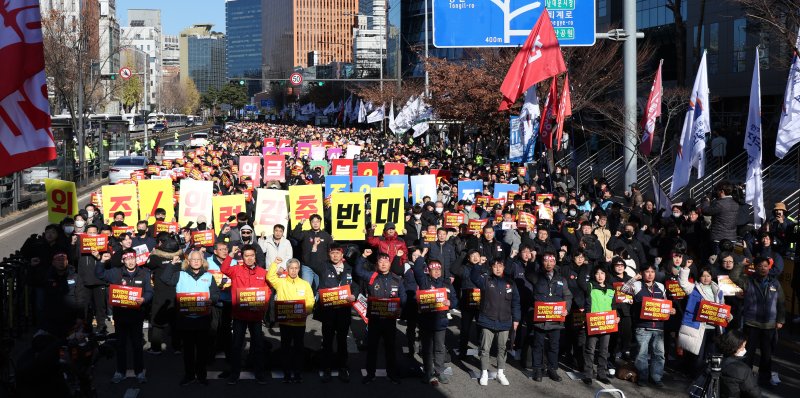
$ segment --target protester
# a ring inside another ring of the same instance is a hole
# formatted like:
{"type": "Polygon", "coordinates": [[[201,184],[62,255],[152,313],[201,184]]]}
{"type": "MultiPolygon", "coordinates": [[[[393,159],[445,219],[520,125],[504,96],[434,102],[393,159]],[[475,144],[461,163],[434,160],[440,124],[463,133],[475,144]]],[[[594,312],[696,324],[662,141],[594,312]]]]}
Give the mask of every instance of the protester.
{"type": "MultiPolygon", "coordinates": [[[[446,352],[445,337],[448,321],[445,311],[433,311],[420,314],[419,319],[420,337],[422,348],[421,355],[423,359],[424,380],[433,386],[437,386],[440,382],[444,384],[449,384],[449,376],[444,373],[444,365],[446,352]]],[[[444,277],[443,265],[437,257],[429,259],[426,266],[424,257],[426,253],[424,252],[414,261],[413,272],[419,290],[446,289],[446,297],[442,304],[448,308],[458,305],[455,291],[448,278],[444,277]]]]}
{"type": "MultiPolygon", "coordinates": [[[[723,293],[713,279],[711,269],[707,267],[700,268],[698,281],[690,283],[689,276],[690,270],[688,266],[680,268],[680,286],[688,296],[687,302],[678,337],[678,345],[684,350],[692,377],[698,377],[705,369],[705,365],[709,357],[717,351],[714,342],[717,336],[721,335],[724,331],[721,327],[705,322],[696,321],[696,316],[700,309],[701,300],[724,305],[723,293]]],[[[732,316],[728,316],[728,322],[732,316]]]]}
{"type": "MultiPolygon", "coordinates": [[[[603,383],[610,383],[608,376],[609,343],[613,335],[608,333],[596,335],[588,335],[590,329],[586,328],[586,338],[583,373],[583,382],[590,385],[595,374],[595,353],[597,356],[596,379],[603,383]]],[[[586,283],[585,313],[592,313],[612,311],[616,311],[615,294],[614,287],[609,285],[606,268],[602,265],[595,265],[591,272],[592,280],[586,283]]]]}
{"type": "Polygon", "coordinates": [[[744,334],[737,330],[729,330],[725,334],[721,335],[716,338],[716,345],[723,358],[721,365],[720,386],[720,397],[761,398],[762,394],[756,382],[756,377],[752,371],[751,366],[742,361],[747,352],[746,345],[747,341],[744,334]]]}

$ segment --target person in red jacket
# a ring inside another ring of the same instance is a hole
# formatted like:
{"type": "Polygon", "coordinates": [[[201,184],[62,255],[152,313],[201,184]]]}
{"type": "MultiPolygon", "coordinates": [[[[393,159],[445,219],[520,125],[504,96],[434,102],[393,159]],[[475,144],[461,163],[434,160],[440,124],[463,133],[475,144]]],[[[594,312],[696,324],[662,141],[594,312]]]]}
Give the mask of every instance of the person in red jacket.
{"type": "Polygon", "coordinates": [[[233,247],[229,256],[225,259],[220,267],[220,271],[231,279],[231,288],[233,299],[232,317],[233,321],[233,330],[231,355],[229,359],[231,370],[227,383],[231,385],[238,383],[241,367],[241,359],[244,342],[245,331],[249,329],[250,337],[250,355],[255,360],[254,367],[256,379],[259,384],[263,384],[267,382],[265,370],[264,355],[264,338],[261,325],[267,309],[266,305],[269,301],[270,290],[267,286],[266,270],[256,265],[256,248],[251,245],[245,245],[241,248],[243,265],[231,266],[233,258],[239,250],[238,246],[233,247]],[[239,293],[248,288],[263,288],[264,299],[258,301],[264,304],[263,306],[246,306],[239,293]]]}
{"type": "Polygon", "coordinates": [[[404,240],[399,238],[396,229],[396,225],[391,222],[387,222],[384,227],[383,237],[377,237],[373,236],[375,225],[369,230],[370,236],[367,237],[367,243],[371,246],[377,249],[379,253],[388,254],[391,263],[397,254],[402,253],[400,264],[404,264],[407,260],[408,252],[407,247],[404,240]]]}

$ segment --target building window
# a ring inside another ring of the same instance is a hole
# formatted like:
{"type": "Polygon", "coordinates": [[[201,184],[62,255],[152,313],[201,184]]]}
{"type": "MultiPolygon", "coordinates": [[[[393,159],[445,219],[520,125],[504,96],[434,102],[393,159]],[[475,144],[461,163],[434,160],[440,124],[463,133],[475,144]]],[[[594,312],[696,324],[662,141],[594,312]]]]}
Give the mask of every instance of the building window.
{"type": "MultiPolygon", "coordinates": [[[[637,0],[636,8],[637,10],[637,27],[643,29],[671,24],[675,22],[673,11],[667,7],[667,0],[637,0]]],[[[681,11],[682,19],[686,21],[687,9],[686,0],[681,0],[681,11]]]]}
{"type": "Polygon", "coordinates": [[[734,20],[733,25],[733,72],[744,72],[746,69],[746,19],[743,18],[734,20]]]}
{"type": "Polygon", "coordinates": [[[607,16],[607,0],[598,0],[598,15],[599,17],[603,17],[607,16]]]}
{"type": "Polygon", "coordinates": [[[769,69],[770,38],[768,32],[764,31],[760,32],[759,62],[761,69],[769,69]]]}
{"type": "Polygon", "coordinates": [[[708,57],[708,61],[709,73],[714,74],[718,73],[719,65],[719,23],[713,23],[709,25],[709,34],[708,57]]]}

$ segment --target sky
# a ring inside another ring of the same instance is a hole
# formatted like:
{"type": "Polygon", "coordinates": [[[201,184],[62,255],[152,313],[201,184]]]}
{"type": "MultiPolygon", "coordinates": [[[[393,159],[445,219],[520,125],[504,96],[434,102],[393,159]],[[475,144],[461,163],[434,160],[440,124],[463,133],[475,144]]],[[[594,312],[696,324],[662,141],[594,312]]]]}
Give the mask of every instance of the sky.
{"type": "Polygon", "coordinates": [[[225,32],[225,0],[117,0],[115,4],[120,27],[128,26],[127,10],[131,8],[138,9],[161,9],[162,34],[176,35],[183,29],[197,23],[214,23],[213,31],[225,32]]]}

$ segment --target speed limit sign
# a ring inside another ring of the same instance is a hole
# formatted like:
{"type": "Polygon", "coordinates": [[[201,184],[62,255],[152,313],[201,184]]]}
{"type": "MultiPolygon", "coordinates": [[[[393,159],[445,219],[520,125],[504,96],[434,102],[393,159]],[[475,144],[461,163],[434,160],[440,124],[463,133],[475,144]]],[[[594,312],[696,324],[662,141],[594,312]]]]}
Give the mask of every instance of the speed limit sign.
{"type": "Polygon", "coordinates": [[[127,67],[123,67],[119,70],[119,74],[122,79],[127,80],[132,76],[132,74],[131,70],[127,67]]]}
{"type": "Polygon", "coordinates": [[[290,83],[295,86],[302,84],[303,78],[301,74],[296,72],[290,75],[290,83]]]}

